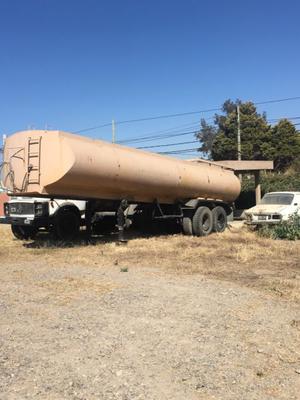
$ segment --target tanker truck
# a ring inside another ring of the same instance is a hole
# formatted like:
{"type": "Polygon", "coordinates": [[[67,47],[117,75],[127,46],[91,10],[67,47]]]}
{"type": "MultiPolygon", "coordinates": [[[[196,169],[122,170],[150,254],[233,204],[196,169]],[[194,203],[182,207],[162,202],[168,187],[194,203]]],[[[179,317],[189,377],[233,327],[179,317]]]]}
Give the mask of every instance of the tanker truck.
{"type": "MultiPolygon", "coordinates": [[[[40,198],[86,200],[85,220],[86,230],[90,232],[91,220],[96,212],[116,212],[118,229],[122,229],[124,213],[129,205],[134,211],[134,217],[146,224],[154,220],[176,220],[182,227],[183,232],[188,235],[205,236],[211,233],[224,231],[227,225],[227,217],[231,212],[233,203],[240,193],[240,183],[232,169],[206,160],[187,161],[127,147],[60,131],[27,130],[13,134],[6,139],[3,155],[3,162],[1,170],[1,184],[7,191],[15,196],[40,198]]],[[[79,216],[70,205],[64,208],[68,222],[74,229],[80,225],[78,220],[79,216]]]]}

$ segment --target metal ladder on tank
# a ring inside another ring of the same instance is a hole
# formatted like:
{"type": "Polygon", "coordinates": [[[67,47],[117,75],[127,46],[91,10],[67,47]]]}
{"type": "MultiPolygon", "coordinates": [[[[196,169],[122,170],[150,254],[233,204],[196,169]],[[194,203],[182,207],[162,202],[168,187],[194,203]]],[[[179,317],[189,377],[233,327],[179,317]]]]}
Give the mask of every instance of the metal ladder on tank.
{"type": "Polygon", "coordinates": [[[40,184],[40,161],[41,145],[41,141],[42,137],[37,138],[32,138],[30,136],[28,140],[27,163],[28,168],[27,173],[27,185],[32,184],[40,184]]]}

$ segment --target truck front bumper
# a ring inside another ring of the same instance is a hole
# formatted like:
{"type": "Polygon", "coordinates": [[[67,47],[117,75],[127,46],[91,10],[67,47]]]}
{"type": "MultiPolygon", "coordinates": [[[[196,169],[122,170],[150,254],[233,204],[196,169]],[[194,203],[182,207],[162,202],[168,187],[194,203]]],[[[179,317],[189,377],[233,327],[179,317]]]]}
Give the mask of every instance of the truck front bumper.
{"type": "Polygon", "coordinates": [[[6,217],[1,216],[0,219],[0,224],[8,224],[11,222],[8,222],[8,218],[6,217]]]}
{"type": "Polygon", "coordinates": [[[0,217],[0,224],[7,224],[12,225],[27,226],[38,227],[47,227],[49,224],[49,217],[35,217],[34,219],[30,219],[25,217],[13,217],[7,216],[5,217],[0,217]]]}
{"type": "Polygon", "coordinates": [[[243,222],[247,225],[253,225],[251,226],[260,225],[258,226],[267,225],[274,225],[278,224],[283,220],[261,220],[247,221],[247,220],[243,222]]]}

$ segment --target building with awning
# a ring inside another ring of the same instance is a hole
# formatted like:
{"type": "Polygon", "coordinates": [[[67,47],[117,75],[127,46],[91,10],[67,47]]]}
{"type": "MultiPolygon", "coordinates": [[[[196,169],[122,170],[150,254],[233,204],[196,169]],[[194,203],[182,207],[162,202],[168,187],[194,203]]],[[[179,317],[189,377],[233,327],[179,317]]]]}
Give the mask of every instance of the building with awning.
{"type": "Polygon", "coordinates": [[[260,176],[262,171],[270,171],[274,169],[274,165],[273,161],[257,160],[226,160],[222,161],[216,161],[215,163],[223,165],[229,167],[233,169],[237,175],[241,175],[245,174],[254,176],[255,186],[255,195],[256,205],[261,199],[261,191],[260,176]]]}

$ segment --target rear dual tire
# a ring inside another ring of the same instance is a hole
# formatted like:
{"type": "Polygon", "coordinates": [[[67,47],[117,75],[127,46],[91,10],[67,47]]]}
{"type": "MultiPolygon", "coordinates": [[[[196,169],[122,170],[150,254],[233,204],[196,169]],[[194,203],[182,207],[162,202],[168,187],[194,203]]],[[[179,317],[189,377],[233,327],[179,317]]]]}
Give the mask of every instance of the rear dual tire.
{"type": "Polygon", "coordinates": [[[182,225],[183,231],[185,235],[189,236],[193,235],[193,231],[192,220],[190,217],[184,217],[182,221],[182,225]]]}
{"type": "Polygon", "coordinates": [[[199,206],[192,217],[184,217],[182,221],[182,225],[183,231],[185,235],[208,236],[212,232],[222,232],[226,229],[227,225],[227,216],[226,212],[223,207],[219,206],[215,207],[211,210],[205,206],[199,206]]]}
{"type": "Polygon", "coordinates": [[[216,206],[218,207],[213,208],[212,212],[213,224],[213,229],[211,229],[215,232],[220,232],[218,233],[225,231],[225,230],[227,226],[227,216],[226,212],[223,207],[220,206],[216,206]]]}
{"type": "Polygon", "coordinates": [[[211,210],[207,207],[203,206],[199,207],[198,207],[193,217],[192,225],[193,227],[193,231],[196,236],[208,236],[211,232],[213,228],[213,219],[211,210]]]}

